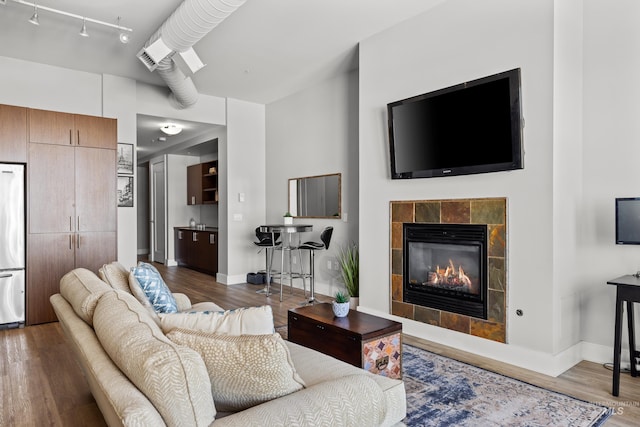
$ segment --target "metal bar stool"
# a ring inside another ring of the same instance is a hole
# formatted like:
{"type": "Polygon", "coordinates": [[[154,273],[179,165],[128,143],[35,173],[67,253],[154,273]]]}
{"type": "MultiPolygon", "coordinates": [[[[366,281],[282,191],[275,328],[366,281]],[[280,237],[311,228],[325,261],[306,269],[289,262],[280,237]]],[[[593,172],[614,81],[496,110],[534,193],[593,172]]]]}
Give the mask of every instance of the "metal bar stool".
{"type": "Polygon", "coordinates": [[[259,251],[265,250],[265,262],[266,284],[264,288],[255,292],[258,293],[263,293],[267,296],[271,296],[270,288],[270,284],[273,273],[272,267],[273,261],[274,250],[281,246],[281,242],[277,241],[280,237],[280,233],[274,232],[264,232],[260,231],[260,227],[256,227],[255,232],[258,241],[253,243],[261,249],[259,251]]]}
{"type": "Polygon", "coordinates": [[[315,252],[319,250],[328,250],[329,248],[333,230],[333,226],[326,227],[321,233],[320,238],[321,242],[311,241],[305,242],[297,247],[301,250],[309,250],[309,265],[310,271],[308,275],[302,275],[310,278],[310,294],[305,304],[312,304],[317,302],[314,295],[315,273],[315,252]]]}

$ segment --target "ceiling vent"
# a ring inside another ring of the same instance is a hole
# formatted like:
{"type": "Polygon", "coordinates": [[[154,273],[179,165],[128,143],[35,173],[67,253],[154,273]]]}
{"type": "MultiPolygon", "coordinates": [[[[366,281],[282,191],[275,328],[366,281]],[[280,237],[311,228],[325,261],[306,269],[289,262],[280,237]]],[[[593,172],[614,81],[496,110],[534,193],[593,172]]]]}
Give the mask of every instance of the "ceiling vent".
{"type": "Polygon", "coordinates": [[[160,62],[168,56],[173,53],[172,49],[171,49],[163,42],[162,38],[159,38],[147,46],[143,47],[138,53],[137,56],[141,61],[150,71],[154,71],[157,67],[160,62]]]}

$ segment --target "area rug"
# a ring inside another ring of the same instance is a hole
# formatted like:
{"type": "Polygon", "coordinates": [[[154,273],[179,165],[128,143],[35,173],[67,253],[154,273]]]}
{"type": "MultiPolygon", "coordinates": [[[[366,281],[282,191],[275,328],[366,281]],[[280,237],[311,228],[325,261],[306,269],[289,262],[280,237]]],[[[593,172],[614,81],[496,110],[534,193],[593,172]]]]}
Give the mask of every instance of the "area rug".
{"type": "Polygon", "coordinates": [[[407,396],[407,417],[404,422],[409,426],[570,426],[601,426],[612,413],[610,408],[577,399],[460,362],[409,345],[403,344],[403,375],[407,396]]]}
{"type": "MultiPolygon", "coordinates": [[[[407,416],[404,422],[408,427],[419,426],[461,426],[486,427],[519,426],[536,427],[540,426],[593,427],[601,426],[612,414],[612,409],[558,393],[423,350],[407,344],[403,344],[403,377],[407,398],[407,416]]],[[[275,328],[286,340],[287,326],[275,328]]]]}

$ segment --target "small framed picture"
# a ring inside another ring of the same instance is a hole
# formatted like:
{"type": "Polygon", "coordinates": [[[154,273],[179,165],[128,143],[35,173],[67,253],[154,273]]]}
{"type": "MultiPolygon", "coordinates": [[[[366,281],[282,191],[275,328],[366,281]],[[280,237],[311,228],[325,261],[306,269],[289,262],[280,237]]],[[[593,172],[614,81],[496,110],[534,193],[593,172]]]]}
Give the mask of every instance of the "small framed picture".
{"type": "Polygon", "coordinates": [[[117,174],[128,174],[133,175],[133,144],[121,143],[117,143],[117,174]]]}
{"type": "Polygon", "coordinates": [[[133,176],[118,176],[117,181],[117,193],[118,207],[134,207],[134,202],[133,197],[134,193],[133,189],[134,181],[133,176]]]}

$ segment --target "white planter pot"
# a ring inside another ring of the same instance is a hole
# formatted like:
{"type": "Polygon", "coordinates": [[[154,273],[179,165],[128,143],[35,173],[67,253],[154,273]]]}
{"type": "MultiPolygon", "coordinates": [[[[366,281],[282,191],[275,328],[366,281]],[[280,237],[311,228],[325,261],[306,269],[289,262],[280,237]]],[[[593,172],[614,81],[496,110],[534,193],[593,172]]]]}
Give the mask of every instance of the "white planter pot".
{"type": "Polygon", "coordinates": [[[283,217],[284,219],[284,224],[287,225],[292,225],[293,223],[293,217],[283,217]]]}
{"type": "Polygon", "coordinates": [[[345,317],[348,315],[349,311],[349,302],[342,303],[338,303],[334,301],[332,303],[334,315],[337,317],[345,317]]]}

